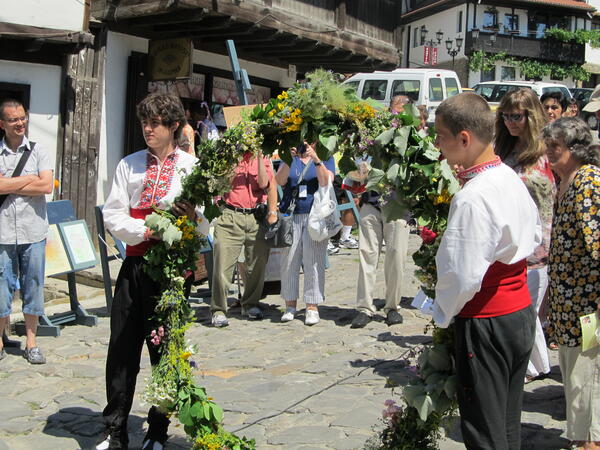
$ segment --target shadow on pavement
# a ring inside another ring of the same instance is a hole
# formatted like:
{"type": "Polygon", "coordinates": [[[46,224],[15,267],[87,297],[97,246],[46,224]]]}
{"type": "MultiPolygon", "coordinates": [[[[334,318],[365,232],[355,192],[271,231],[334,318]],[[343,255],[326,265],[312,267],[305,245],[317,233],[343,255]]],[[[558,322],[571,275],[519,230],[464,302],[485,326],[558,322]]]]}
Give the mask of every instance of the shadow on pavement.
{"type": "MultiPolygon", "coordinates": [[[[101,413],[84,407],[66,407],[49,416],[43,431],[46,435],[65,438],[71,438],[76,441],[79,449],[86,450],[90,450],[95,448],[97,438],[104,431],[104,425],[102,421],[101,413]]],[[[141,448],[142,441],[145,435],[144,425],[145,419],[135,415],[130,415],[128,422],[128,430],[130,442],[129,448],[132,450],[141,448]]],[[[190,443],[185,438],[178,436],[170,438],[164,449],[185,449],[190,448],[190,443]]],[[[172,423],[171,428],[176,424],[172,423]]]]}
{"type": "Polygon", "coordinates": [[[563,430],[552,428],[545,428],[538,424],[522,423],[521,432],[521,449],[524,450],[553,449],[570,449],[570,441],[561,437],[563,430]]]}
{"type": "Polygon", "coordinates": [[[548,385],[536,389],[532,392],[525,391],[523,394],[523,411],[540,413],[550,415],[554,420],[561,421],[566,421],[564,390],[562,385],[548,385]]]}

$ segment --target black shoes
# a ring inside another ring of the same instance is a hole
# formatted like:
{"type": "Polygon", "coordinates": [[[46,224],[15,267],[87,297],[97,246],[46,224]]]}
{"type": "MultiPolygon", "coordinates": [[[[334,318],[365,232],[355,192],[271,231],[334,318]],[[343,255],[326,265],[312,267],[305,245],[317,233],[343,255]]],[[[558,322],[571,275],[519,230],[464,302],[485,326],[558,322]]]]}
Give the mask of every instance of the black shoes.
{"type": "Polygon", "coordinates": [[[390,326],[400,324],[404,321],[402,317],[397,310],[391,310],[387,312],[386,322],[388,326],[390,326]]]}
{"type": "Polygon", "coordinates": [[[372,319],[369,315],[363,312],[359,312],[353,319],[351,324],[351,328],[362,328],[366,326],[372,319]]]}
{"type": "MultiPolygon", "coordinates": [[[[364,312],[359,312],[354,318],[351,324],[351,328],[362,328],[366,326],[373,318],[364,312]]],[[[386,323],[389,326],[400,324],[403,322],[403,318],[397,310],[391,310],[387,312],[386,323]]]]}

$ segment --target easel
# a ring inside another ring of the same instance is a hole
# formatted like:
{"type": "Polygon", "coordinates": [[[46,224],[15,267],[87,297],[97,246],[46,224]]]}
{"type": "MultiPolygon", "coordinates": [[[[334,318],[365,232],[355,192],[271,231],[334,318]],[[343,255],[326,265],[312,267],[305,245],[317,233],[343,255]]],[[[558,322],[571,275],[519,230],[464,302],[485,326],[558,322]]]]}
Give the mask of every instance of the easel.
{"type": "MultiPolygon", "coordinates": [[[[81,305],[78,300],[76,282],[76,270],[72,270],[66,273],[68,285],[70,305],[70,311],[56,314],[49,318],[45,314],[39,317],[39,323],[37,329],[37,336],[47,336],[58,337],[60,334],[60,325],[71,323],[88,326],[97,326],[97,317],[89,314],[81,305]]],[[[61,200],[47,203],[48,219],[50,225],[77,220],[72,204],[69,200],[61,200]]],[[[17,335],[25,335],[25,326],[23,322],[19,322],[15,324],[15,331],[17,335]]]]}

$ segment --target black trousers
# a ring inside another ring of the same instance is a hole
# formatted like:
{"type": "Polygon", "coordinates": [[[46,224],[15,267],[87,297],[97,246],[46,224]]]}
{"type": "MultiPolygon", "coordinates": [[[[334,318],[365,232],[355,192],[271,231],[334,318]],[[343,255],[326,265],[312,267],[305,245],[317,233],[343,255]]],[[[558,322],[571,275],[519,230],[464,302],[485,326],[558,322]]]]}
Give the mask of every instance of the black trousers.
{"type": "MultiPolygon", "coordinates": [[[[139,372],[142,348],[145,340],[149,352],[151,364],[156,365],[161,360],[156,346],[150,343],[149,335],[156,325],[153,321],[155,308],[160,294],[160,287],[143,270],[144,261],[142,256],[137,257],[127,256],[124,261],[118,276],[111,312],[110,331],[111,329],[106,368],[106,381],[107,405],[103,412],[103,418],[112,440],[118,440],[125,449],[128,444],[127,421],[132,406],[137,376],[139,372]]],[[[153,406],[148,413],[148,437],[161,442],[166,442],[169,419],[153,406]]],[[[189,279],[186,285],[186,295],[188,295],[193,279],[189,279]]]]}
{"type": "Polygon", "coordinates": [[[517,312],[492,318],[455,318],[455,357],[459,386],[457,394],[461,419],[461,426],[464,443],[467,449],[505,450],[520,450],[521,415],[524,378],[534,340],[535,326],[535,310],[530,306],[517,312]]]}

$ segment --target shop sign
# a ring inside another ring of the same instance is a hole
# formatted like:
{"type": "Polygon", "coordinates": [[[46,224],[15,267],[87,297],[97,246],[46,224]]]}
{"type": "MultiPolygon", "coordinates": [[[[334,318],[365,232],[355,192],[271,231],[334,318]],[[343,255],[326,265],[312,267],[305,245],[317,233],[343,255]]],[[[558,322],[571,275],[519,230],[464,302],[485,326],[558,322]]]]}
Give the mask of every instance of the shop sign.
{"type": "Polygon", "coordinates": [[[150,40],[148,49],[149,79],[154,81],[161,80],[172,80],[188,78],[192,75],[192,62],[193,46],[191,38],[176,38],[170,39],[150,40]]]}

